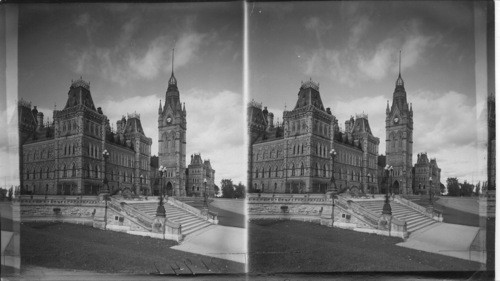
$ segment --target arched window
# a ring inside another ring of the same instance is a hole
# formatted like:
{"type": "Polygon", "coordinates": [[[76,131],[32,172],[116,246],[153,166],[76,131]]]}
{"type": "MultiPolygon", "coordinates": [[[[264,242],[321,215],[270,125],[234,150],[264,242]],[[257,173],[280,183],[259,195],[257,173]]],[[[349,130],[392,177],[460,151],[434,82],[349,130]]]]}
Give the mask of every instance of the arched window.
{"type": "Polygon", "coordinates": [[[301,148],[301,154],[304,154],[304,147],[302,143],[301,148]]]}
{"type": "Polygon", "coordinates": [[[302,162],[301,164],[300,171],[300,175],[304,175],[304,166],[302,162]]]}
{"type": "Polygon", "coordinates": [[[72,177],[76,177],[76,167],[74,163],[73,163],[72,167],[72,171],[71,175],[72,177]]]}
{"type": "Polygon", "coordinates": [[[256,168],[255,173],[255,178],[259,178],[259,173],[258,168],[256,168]]]}
{"type": "Polygon", "coordinates": [[[295,176],[295,170],[294,165],[292,162],[291,169],[291,175],[294,176],[295,176]]]}
{"type": "Polygon", "coordinates": [[[30,174],[28,169],[26,172],[26,179],[30,179],[30,174]]]}
{"type": "Polygon", "coordinates": [[[76,149],[74,145],[72,145],[72,154],[75,155],[75,153],[76,149]]]}
{"type": "Polygon", "coordinates": [[[269,178],[271,178],[271,168],[270,166],[268,172],[269,178]]]}
{"type": "Polygon", "coordinates": [[[265,178],[265,172],[263,167],[261,171],[262,177],[263,178],[265,178]]]}
{"type": "Polygon", "coordinates": [[[49,179],[50,178],[49,169],[47,166],[46,171],[46,178],[49,179]]]}
{"type": "Polygon", "coordinates": [[[275,170],[275,176],[277,179],[278,175],[278,168],[276,165],[275,170]]]}
{"type": "Polygon", "coordinates": [[[327,171],[326,164],[324,164],[323,169],[323,177],[327,177],[327,171]]]}
{"type": "Polygon", "coordinates": [[[67,174],[66,167],[67,166],[63,165],[62,172],[62,177],[65,178],[67,177],[67,174]]]}
{"type": "Polygon", "coordinates": [[[97,164],[95,167],[94,174],[94,178],[99,178],[99,168],[97,164]]]}
{"type": "Polygon", "coordinates": [[[42,172],[42,168],[40,168],[39,173],[39,178],[42,179],[42,174],[43,176],[42,172]]]}

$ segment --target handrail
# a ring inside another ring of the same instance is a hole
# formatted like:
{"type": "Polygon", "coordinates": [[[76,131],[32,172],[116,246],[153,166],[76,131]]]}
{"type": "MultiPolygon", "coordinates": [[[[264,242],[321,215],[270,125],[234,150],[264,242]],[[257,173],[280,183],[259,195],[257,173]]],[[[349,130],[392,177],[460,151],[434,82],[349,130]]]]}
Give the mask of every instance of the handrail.
{"type": "Polygon", "coordinates": [[[115,208],[119,208],[123,211],[128,215],[137,219],[137,221],[141,222],[146,228],[151,229],[153,223],[153,219],[140,211],[140,210],[137,209],[132,207],[126,203],[122,204],[117,200],[113,198],[111,198],[110,205],[117,204],[121,207],[114,206],[115,208]]]}
{"type": "Polygon", "coordinates": [[[339,196],[337,200],[337,202],[347,207],[348,210],[352,210],[353,213],[360,215],[367,220],[369,220],[367,221],[373,225],[371,226],[376,226],[378,225],[378,221],[380,217],[374,213],[358,204],[353,201],[351,201],[350,205],[349,203],[346,199],[341,196],[339,196]]]}
{"type": "Polygon", "coordinates": [[[422,206],[417,204],[412,201],[405,198],[399,195],[396,195],[395,198],[396,202],[401,203],[399,204],[405,205],[419,212],[424,215],[433,219],[434,219],[434,213],[439,218],[436,220],[440,220],[439,217],[443,216],[442,215],[442,211],[437,210],[433,208],[432,212],[428,211],[428,209],[422,206]]]}

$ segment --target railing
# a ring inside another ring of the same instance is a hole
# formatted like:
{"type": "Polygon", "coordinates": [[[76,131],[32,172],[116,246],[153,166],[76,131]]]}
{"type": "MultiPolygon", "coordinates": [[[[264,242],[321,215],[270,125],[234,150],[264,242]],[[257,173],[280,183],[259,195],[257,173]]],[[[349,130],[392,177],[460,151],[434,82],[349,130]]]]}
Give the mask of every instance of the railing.
{"type": "Polygon", "coordinates": [[[434,207],[427,209],[429,208],[424,207],[413,202],[412,201],[402,197],[403,196],[396,195],[395,197],[395,201],[403,205],[405,205],[421,213],[426,216],[438,221],[442,221],[443,220],[442,215],[442,211],[437,210],[433,208],[434,207]]]}
{"type": "Polygon", "coordinates": [[[276,202],[283,203],[316,203],[323,204],[332,200],[324,194],[282,194],[262,193],[254,194],[247,194],[247,201],[249,204],[254,203],[265,203],[267,202],[272,203],[276,202]]]}
{"type": "Polygon", "coordinates": [[[173,205],[186,211],[204,220],[215,223],[217,222],[217,218],[218,214],[215,212],[211,212],[204,213],[203,211],[196,208],[180,201],[172,197],[168,197],[168,202],[169,202],[173,205]]]}
{"type": "Polygon", "coordinates": [[[120,202],[117,200],[113,198],[111,198],[109,205],[116,210],[125,212],[127,215],[134,218],[140,223],[147,229],[149,230],[152,228],[153,220],[152,218],[138,210],[137,209],[130,206],[126,203],[124,202],[120,202]]]}
{"type": "Polygon", "coordinates": [[[350,202],[341,196],[339,196],[337,200],[337,202],[347,207],[348,210],[352,210],[353,213],[358,215],[365,219],[365,220],[371,224],[371,226],[376,228],[378,225],[378,221],[380,217],[379,215],[375,214],[369,210],[366,209],[360,205],[352,201],[350,202]]]}

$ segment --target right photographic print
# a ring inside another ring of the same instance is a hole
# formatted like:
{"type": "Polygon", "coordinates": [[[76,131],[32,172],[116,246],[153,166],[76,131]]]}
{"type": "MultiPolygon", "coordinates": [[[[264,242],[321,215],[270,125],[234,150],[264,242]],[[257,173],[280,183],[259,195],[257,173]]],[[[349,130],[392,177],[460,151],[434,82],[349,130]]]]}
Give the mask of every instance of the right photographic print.
{"type": "Polygon", "coordinates": [[[398,274],[452,274],[465,278],[493,276],[495,257],[495,60],[493,2],[411,1],[366,1],[299,2],[250,2],[246,4],[246,82],[248,149],[247,189],[248,241],[248,274],[315,273],[339,273],[370,274],[374,272],[388,272],[398,274]]]}

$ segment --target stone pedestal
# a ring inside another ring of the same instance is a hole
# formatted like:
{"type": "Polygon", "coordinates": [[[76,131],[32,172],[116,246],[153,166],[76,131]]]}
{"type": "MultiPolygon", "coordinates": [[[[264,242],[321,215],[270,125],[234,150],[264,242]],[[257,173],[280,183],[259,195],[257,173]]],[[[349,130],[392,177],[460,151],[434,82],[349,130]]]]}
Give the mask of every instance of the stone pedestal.
{"type": "Polygon", "coordinates": [[[391,225],[392,215],[386,214],[382,214],[380,218],[379,217],[378,225],[378,229],[383,230],[385,230],[390,231],[391,227],[391,225]]]}
{"type": "Polygon", "coordinates": [[[152,232],[155,233],[165,234],[165,225],[166,217],[162,216],[156,216],[153,222],[152,228],[152,232]]]}
{"type": "Polygon", "coordinates": [[[105,229],[106,221],[105,212],[104,208],[97,208],[93,219],[93,227],[96,228],[101,229],[105,229]]]}

